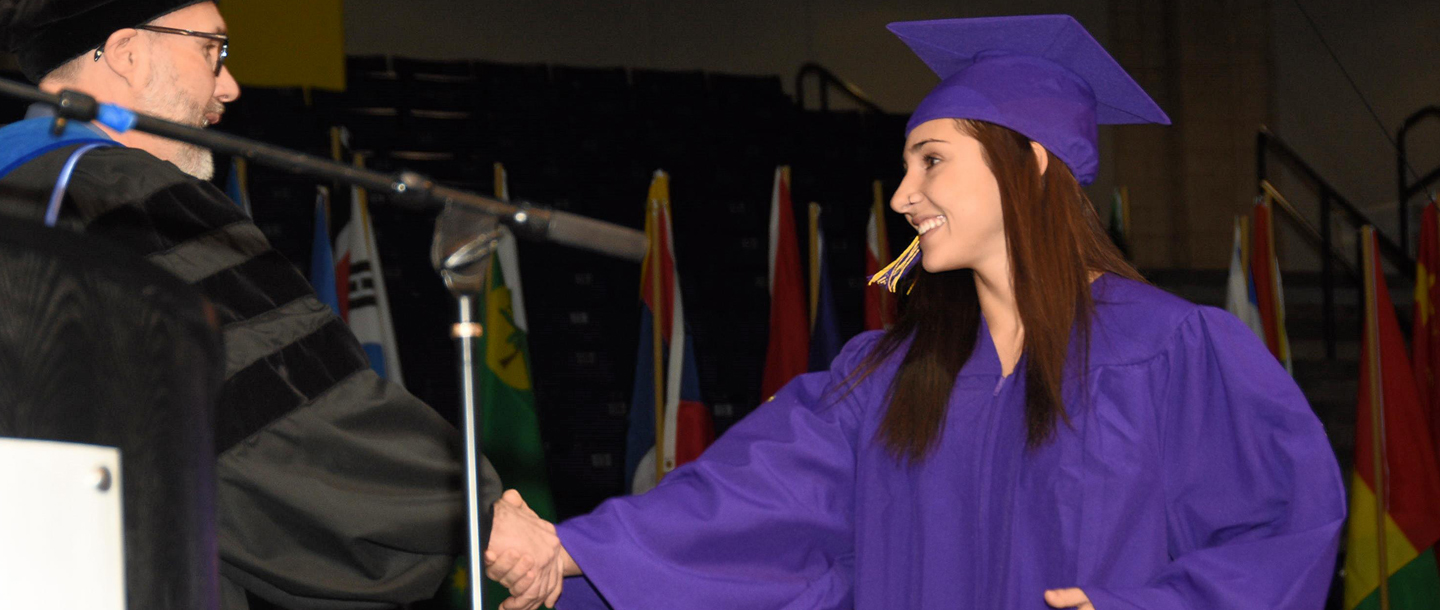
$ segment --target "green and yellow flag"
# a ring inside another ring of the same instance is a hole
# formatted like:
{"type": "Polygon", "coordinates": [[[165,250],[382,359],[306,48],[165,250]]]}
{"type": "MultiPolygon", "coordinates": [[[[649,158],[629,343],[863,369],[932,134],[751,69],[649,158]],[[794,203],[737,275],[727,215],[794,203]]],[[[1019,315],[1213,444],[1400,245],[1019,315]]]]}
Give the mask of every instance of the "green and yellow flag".
{"type": "Polygon", "coordinates": [[[1418,397],[1413,373],[1385,282],[1372,227],[1362,229],[1365,285],[1365,325],[1357,416],[1354,471],[1352,477],[1344,583],[1345,610],[1440,610],[1440,579],[1433,547],[1440,535],[1440,470],[1434,461],[1433,441],[1418,397]]]}

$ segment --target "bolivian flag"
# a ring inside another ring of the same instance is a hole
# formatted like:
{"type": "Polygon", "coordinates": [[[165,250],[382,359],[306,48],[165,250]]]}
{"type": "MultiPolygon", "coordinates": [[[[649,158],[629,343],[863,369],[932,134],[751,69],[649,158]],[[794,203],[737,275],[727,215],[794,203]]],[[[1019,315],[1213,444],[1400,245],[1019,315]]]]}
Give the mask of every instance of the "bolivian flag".
{"type": "Polygon", "coordinates": [[[1387,289],[1372,227],[1362,229],[1365,276],[1366,312],[1357,418],[1355,467],[1352,477],[1345,571],[1345,609],[1415,610],[1440,608],[1440,577],[1432,547],[1440,536],[1440,470],[1434,460],[1433,442],[1417,393],[1413,374],[1387,289]]]}

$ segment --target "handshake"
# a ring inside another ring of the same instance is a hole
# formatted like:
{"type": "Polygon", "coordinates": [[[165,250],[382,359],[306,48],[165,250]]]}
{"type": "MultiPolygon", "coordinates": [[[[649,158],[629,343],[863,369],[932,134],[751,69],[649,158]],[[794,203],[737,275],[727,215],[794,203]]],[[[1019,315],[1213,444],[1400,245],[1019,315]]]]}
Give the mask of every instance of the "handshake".
{"type": "Polygon", "coordinates": [[[504,610],[533,610],[542,604],[553,608],[561,593],[564,577],[580,575],[581,571],[560,543],[554,525],[539,517],[524,501],[514,489],[504,492],[500,500],[494,503],[491,536],[483,558],[486,576],[506,587],[512,595],[499,606],[504,610]]]}

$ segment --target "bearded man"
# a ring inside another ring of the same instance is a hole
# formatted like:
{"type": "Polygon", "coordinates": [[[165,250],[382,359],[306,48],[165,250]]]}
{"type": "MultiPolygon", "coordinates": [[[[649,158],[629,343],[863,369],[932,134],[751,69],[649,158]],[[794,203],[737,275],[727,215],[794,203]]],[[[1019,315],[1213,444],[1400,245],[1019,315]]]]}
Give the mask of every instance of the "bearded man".
{"type": "MultiPolygon", "coordinates": [[[[303,276],[272,247],[242,210],[207,182],[214,168],[209,150],[143,133],[119,133],[101,125],[71,123],[57,136],[46,108],[36,106],[26,119],[0,129],[0,212],[37,219],[62,173],[70,178],[58,225],[118,242],[197,287],[214,305],[223,330],[227,374],[216,416],[217,506],[222,608],[229,610],[252,608],[389,608],[432,596],[462,549],[464,512],[459,435],[436,412],[398,386],[376,376],[348,326],[318,300],[303,276]]],[[[224,63],[229,50],[225,24],[215,2],[190,0],[0,0],[0,45],[17,55],[27,77],[51,93],[70,88],[104,101],[200,128],[216,123],[241,91],[224,63]]],[[[498,479],[486,460],[482,465],[482,506],[489,507],[500,496],[498,479]]],[[[500,501],[496,518],[508,519],[510,505],[500,501]]]]}

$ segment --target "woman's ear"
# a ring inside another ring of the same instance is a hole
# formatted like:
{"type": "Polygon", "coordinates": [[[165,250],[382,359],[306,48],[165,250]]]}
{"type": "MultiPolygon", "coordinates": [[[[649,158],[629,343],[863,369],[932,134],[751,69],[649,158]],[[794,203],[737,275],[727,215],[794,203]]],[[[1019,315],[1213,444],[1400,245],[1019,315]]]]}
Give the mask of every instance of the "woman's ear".
{"type": "Polygon", "coordinates": [[[1049,155],[1047,150],[1039,143],[1032,140],[1031,143],[1032,151],[1036,158],[1036,163],[1040,175],[1044,176],[1048,168],[1049,155]]]}

